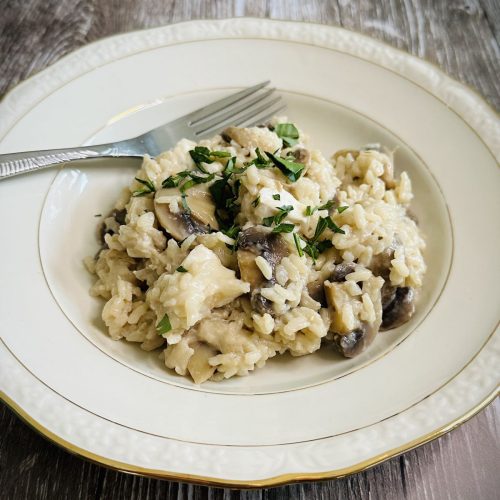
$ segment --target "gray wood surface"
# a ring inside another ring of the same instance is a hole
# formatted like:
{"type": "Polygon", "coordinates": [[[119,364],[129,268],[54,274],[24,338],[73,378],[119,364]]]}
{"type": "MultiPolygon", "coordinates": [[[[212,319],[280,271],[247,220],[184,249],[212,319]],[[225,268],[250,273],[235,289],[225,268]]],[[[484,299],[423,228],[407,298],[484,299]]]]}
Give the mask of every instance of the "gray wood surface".
{"type": "MultiPolygon", "coordinates": [[[[111,34],[192,19],[249,16],[309,21],[341,26],[370,35],[436,64],[452,76],[476,89],[495,109],[500,110],[500,0],[360,0],[356,1],[246,0],[225,1],[147,0],[0,0],[0,96],[19,82],[54,62],[65,54],[85,44],[111,34]]],[[[120,498],[147,499],[151,498],[204,499],[275,499],[296,498],[317,500],[330,498],[351,499],[500,499],[500,404],[498,400],[459,429],[442,438],[364,472],[341,480],[288,486],[266,490],[234,491],[148,479],[111,471],[68,454],[42,438],[23,423],[5,406],[0,407],[0,497],[7,499],[111,499],[120,498]]]]}

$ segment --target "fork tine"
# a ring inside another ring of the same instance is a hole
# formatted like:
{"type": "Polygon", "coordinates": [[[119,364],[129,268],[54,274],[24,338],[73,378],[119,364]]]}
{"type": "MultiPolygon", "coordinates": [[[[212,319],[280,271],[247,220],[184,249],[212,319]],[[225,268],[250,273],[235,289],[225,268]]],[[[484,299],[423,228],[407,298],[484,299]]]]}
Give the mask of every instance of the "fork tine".
{"type": "Polygon", "coordinates": [[[200,121],[209,117],[213,114],[226,109],[230,105],[244,98],[253,94],[268,85],[271,81],[267,80],[254,86],[235,93],[192,112],[185,116],[184,118],[188,120],[188,125],[194,125],[200,121]]]}
{"type": "Polygon", "coordinates": [[[240,126],[246,126],[244,127],[254,126],[265,123],[266,121],[270,119],[274,116],[280,111],[284,110],[288,106],[284,103],[276,107],[271,109],[267,109],[265,113],[257,116],[254,116],[249,120],[237,123],[240,126]]]}
{"type": "Polygon", "coordinates": [[[226,123],[229,119],[254,106],[261,102],[264,102],[266,98],[273,94],[275,89],[270,89],[264,92],[254,95],[252,99],[247,98],[241,103],[234,103],[227,111],[218,114],[213,118],[207,121],[204,121],[197,126],[194,127],[196,133],[201,134],[208,130],[218,126],[219,124],[226,123]]]}
{"type": "Polygon", "coordinates": [[[244,114],[236,118],[232,116],[224,121],[211,128],[195,133],[196,137],[203,135],[203,136],[209,134],[219,131],[227,126],[232,125],[238,125],[246,121],[247,121],[269,109],[277,103],[281,101],[281,99],[279,96],[257,107],[253,108],[244,114]]]}

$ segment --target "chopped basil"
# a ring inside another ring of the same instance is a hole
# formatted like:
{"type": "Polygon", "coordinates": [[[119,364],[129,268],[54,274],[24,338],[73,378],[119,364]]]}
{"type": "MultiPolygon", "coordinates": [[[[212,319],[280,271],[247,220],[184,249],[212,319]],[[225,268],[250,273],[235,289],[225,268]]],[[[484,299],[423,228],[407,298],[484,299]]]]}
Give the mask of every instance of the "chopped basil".
{"type": "Polygon", "coordinates": [[[299,133],[297,129],[294,124],[290,123],[281,123],[276,126],[274,130],[277,135],[283,140],[284,145],[289,147],[295,145],[298,141],[299,137],[299,133]]]}
{"type": "Polygon", "coordinates": [[[293,182],[297,181],[300,177],[306,165],[299,163],[295,162],[288,159],[277,156],[271,153],[266,152],[266,155],[270,158],[273,163],[289,180],[293,182]]]}
{"type": "Polygon", "coordinates": [[[317,224],[314,235],[312,239],[315,243],[318,239],[324,231],[328,226],[327,218],[324,218],[320,217],[317,224]]]}
{"type": "Polygon", "coordinates": [[[280,196],[279,194],[275,194],[271,196],[273,197],[272,198],[275,200],[280,200],[280,196]]]}
{"type": "Polygon", "coordinates": [[[241,228],[235,224],[228,229],[226,230],[222,230],[223,234],[233,239],[237,239],[239,233],[241,228]]]}
{"type": "Polygon", "coordinates": [[[263,219],[263,225],[267,227],[269,227],[273,225],[274,221],[274,216],[270,216],[263,219]]]}
{"type": "Polygon", "coordinates": [[[229,161],[227,162],[226,166],[223,171],[223,175],[226,176],[230,176],[235,170],[236,161],[236,157],[231,157],[229,161]]]}
{"type": "Polygon", "coordinates": [[[189,151],[189,153],[195,164],[198,169],[202,172],[208,174],[208,171],[200,164],[203,163],[209,164],[214,162],[213,158],[223,158],[232,156],[229,152],[221,151],[210,151],[207,147],[201,146],[196,146],[194,149],[189,151]]]}
{"type": "Polygon", "coordinates": [[[135,180],[145,186],[144,188],[134,191],[132,195],[134,197],[139,197],[147,195],[151,193],[155,192],[155,187],[153,183],[149,180],[146,180],[135,177],[135,180]]]}
{"type": "Polygon", "coordinates": [[[335,233],[345,234],[345,231],[340,228],[330,217],[326,217],[328,218],[325,218],[329,229],[330,229],[335,233]]]}
{"type": "Polygon", "coordinates": [[[229,229],[225,230],[221,230],[225,235],[235,240],[233,244],[226,244],[226,247],[230,249],[233,252],[237,251],[236,250],[238,245],[238,241],[239,233],[241,229],[240,227],[236,225],[232,225],[229,229]]]}
{"type": "Polygon", "coordinates": [[[170,331],[172,328],[169,318],[167,314],[166,313],[158,324],[157,323],[156,329],[159,335],[162,335],[170,331]]]}
{"type": "Polygon", "coordinates": [[[346,234],[343,230],[336,225],[330,217],[320,217],[316,227],[314,235],[312,239],[306,241],[306,247],[304,248],[304,252],[311,256],[314,262],[316,262],[317,257],[326,250],[333,247],[333,243],[329,240],[318,241],[322,233],[328,228],[337,233],[346,234]]]}
{"type": "Polygon", "coordinates": [[[191,179],[183,183],[180,187],[181,194],[182,193],[183,193],[195,185],[198,184],[209,182],[214,179],[215,175],[213,173],[208,175],[207,177],[197,175],[193,173],[190,174],[191,179]]]}
{"type": "Polygon", "coordinates": [[[184,209],[188,214],[189,212],[190,214],[191,210],[187,203],[186,195],[187,194],[183,193],[181,195],[181,202],[184,209]]]}
{"type": "Polygon", "coordinates": [[[224,192],[228,184],[227,179],[221,179],[214,182],[209,188],[209,190],[214,200],[216,207],[220,208],[225,206],[225,199],[224,192]]]}
{"type": "Polygon", "coordinates": [[[306,242],[306,245],[304,249],[304,252],[308,254],[313,260],[313,262],[316,262],[316,260],[319,255],[319,251],[315,243],[306,242]]]}
{"type": "Polygon", "coordinates": [[[304,212],[306,216],[312,216],[315,211],[320,210],[325,210],[329,209],[334,205],[333,201],[329,201],[323,205],[316,207],[307,206],[305,212],[304,212]]]}
{"type": "Polygon", "coordinates": [[[94,217],[102,217],[102,214],[94,214],[94,217]]]}
{"type": "Polygon", "coordinates": [[[256,158],[247,164],[247,167],[251,165],[255,165],[258,169],[263,169],[268,168],[272,166],[272,162],[267,158],[263,156],[258,146],[255,150],[256,158]]]}
{"type": "Polygon", "coordinates": [[[350,208],[347,206],[342,206],[337,208],[338,213],[343,213],[346,209],[350,208]]]}
{"type": "Polygon", "coordinates": [[[210,154],[211,157],[215,157],[219,158],[230,157],[231,155],[231,153],[226,151],[211,151],[210,154]]]}
{"type": "Polygon", "coordinates": [[[209,188],[211,194],[216,208],[216,216],[221,229],[228,228],[232,225],[239,209],[239,205],[237,202],[239,195],[239,188],[241,183],[238,179],[231,187],[226,176],[223,178],[215,181],[209,188]]]}
{"type": "Polygon", "coordinates": [[[283,223],[274,227],[272,231],[274,233],[291,233],[294,229],[294,224],[288,223],[283,223]]]}
{"type": "Polygon", "coordinates": [[[273,224],[275,225],[279,225],[288,214],[290,212],[294,209],[292,205],[283,205],[285,206],[277,207],[277,208],[279,212],[276,215],[264,218],[263,220],[263,224],[268,227],[272,226],[273,224]]]}
{"type": "Polygon", "coordinates": [[[302,257],[304,254],[301,244],[301,239],[298,233],[294,232],[293,235],[294,240],[297,251],[299,256],[302,257]]]}
{"type": "Polygon", "coordinates": [[[317,242],[316,247],[317,248],[319,253],[323,253],[326,249],[332,248],[333,246],[332,242],[329,240],[321,240],[323,241],[317,242]]]}
{"type": "Polygon", "coordinates": [[[184,273],[188,272],[183,266],[179,266],[176,270],[178,272],[184,273]]]}
{"type": "Polygon", "coordinates": [[[252,202],[251,204],[253,207],[257,207],[259,205],[260,201],[260,195],[258,195],[252,202]]]}
{"type": "Polygon", "coordinates": [[[326,203],[322,205],[317,208],[319,210],[326,210],[330,209],[333,205],[334,204],[333,200],[331,200],[326,203]]]}
{"type": "Polygon", "coordinates": [[[165,188],[170,188],[177,187],[182,180],[187,177],[191,175],[191,171],[182,171],[175,175],[169,177],[162,182],[162,187],[165,188]]]}

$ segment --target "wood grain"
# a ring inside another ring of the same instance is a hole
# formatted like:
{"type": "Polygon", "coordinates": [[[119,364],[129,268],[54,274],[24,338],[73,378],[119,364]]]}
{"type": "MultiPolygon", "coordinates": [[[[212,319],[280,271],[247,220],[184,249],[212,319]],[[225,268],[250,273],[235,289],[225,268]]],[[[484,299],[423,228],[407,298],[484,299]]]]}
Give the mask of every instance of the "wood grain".
{"type": "MultiPolygon", "coordinates": [[[[0,96],[18,83],[76,48],[108,35],[192,19],[250,16],[309,21],[341,26],[367,34],[436,64],[453,77],[473,87],[496,109],[500,110],[500,2],[496,0],[332,0],[214,0],[0,0],[0,96]]],[[[498,400],[479,415],[455,431],[435,441],[362,473],[341,480],[288,486],[266,490],[242,491],[203,487],[137,477],[105,469],[64,452],[32,431],[4,406],[0,407],[0,498],[5,499],[148,499],[152,498],[203,499],[347,499],[497,499],[500,495],[500,401],[498,400]]]]}

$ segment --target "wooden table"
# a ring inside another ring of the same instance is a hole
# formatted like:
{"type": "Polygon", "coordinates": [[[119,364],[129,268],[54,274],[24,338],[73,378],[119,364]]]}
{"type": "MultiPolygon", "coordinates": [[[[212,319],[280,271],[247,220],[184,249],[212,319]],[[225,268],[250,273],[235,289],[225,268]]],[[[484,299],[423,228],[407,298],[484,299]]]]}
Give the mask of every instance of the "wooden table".
{"type": "MultiPolygon", "coordinates": [[[[495,109],[500,109],[500,53],[498,41],[500,34],[500,2],[496,0],[357,0],[308,0],[220,0],[216,1],[160,0],[0,0],[0,96],[20,81],[50,64],[77,47],[111,34],[191,19],[248,16],[309,21],[341,26],[365,33],[435,63],[452,76],[478,90],[495,109]]],[[[42,438],[23,423],[5,406],[0,408],[0,497],[6,499],[153,498],[249,498],[357,499],[361,498],[390,499],[500,499],[500,403],[499,399],[463,426],[442,438],[359,474],[340,480],[253,491],[234,491],[148,479],[111,471],[68,454],[42,438]]]]}

